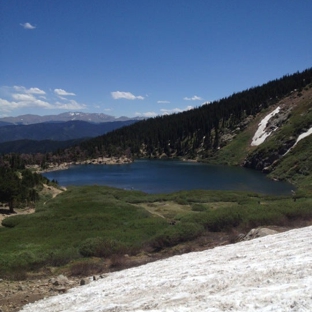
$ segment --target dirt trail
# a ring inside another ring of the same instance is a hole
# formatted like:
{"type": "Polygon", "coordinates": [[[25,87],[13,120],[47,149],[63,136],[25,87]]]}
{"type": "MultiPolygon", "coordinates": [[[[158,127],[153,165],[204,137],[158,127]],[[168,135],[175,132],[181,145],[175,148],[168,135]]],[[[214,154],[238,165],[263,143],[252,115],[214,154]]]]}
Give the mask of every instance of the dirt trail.
{"type": "Polygon", "coordinates": [[[14,209],[15,213],[10,213],[9,211],[9,207],[4,206],[4,207],[0,209],[0,227],[2,227],[2,222],[5,218],[13,216],[20,215],[30,214],[35,212],[35,210],[36,209],[27,207],[28,208],[18,209],[19,208],[14,209]]]}
{"type": "MultiPolygon", "coordinates": [[[[4,207],[0,208],[0,227],[2,227],[2,221],[6,218],[13,216],[20,215],[31,214],[35,212],[35,208],[30,207],[26,207],[21,209],[20,208],[16,208],[14,209],[15,213],[10,213],[9,208],[8,206],[2,206],[4,207]]],[[[67,189],[65,188],[59,189],[52,186],[49,186],[45,184],[43,184],[44,188],[41,192],[43,193],[41,194],[49,194],[54,198],[61,193],[67,189]]]]}

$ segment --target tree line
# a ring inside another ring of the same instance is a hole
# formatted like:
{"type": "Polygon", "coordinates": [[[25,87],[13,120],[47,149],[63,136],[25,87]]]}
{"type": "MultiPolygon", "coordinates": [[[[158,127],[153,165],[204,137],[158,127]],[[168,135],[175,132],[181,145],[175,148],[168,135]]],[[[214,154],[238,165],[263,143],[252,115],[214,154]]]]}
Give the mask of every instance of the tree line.
{"type": "Polygon", "coordinates": [[[219,148],[221,143],[220,138],[224,129],[233,130],[239,126],[239,130],[243,130],[244,126],[241,122],[248,116],[254,116],[262,110],[272,105],[292,92],[300,93],[303,88],[312,82],[312,68],[271,81],[261,86],[254,87],[191,110],[171,115],[157,117],[141,121],[129,126],[115,130],[105,135],[83,142],[79,145],[66,150],[60,151],[59,156],[71,154],[75,159],[81,157],[96,157],[100,155],[116,156],[127,153],[129,155],[137,157],[157,157],[161,155],[181,157],[182,156],[207,158],[219,148]]]}
{"type": "Polygon", "coordinates": [[[9,207],[9,210],[12,214],[14,211],[14,207],[21,205],[27,205],[34,204],[39,198],[38,190],[42,185],[43,183],[47,183],[50,181],[41,175],[31,171],[25,168],[20,159],[18,155],[11,155],[10,162],[2,162],[0,166],[0,202],[3,204],[7,203],[9,207]]]}

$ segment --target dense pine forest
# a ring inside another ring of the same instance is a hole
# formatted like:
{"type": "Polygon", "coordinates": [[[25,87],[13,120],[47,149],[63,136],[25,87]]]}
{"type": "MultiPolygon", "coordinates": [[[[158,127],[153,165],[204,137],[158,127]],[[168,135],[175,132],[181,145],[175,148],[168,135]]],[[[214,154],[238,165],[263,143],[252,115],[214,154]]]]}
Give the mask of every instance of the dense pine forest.
{"type": "Polygon", "coordinates": [[[35,202],[39,199],[39,191],[42,187],[42,183],[48,183],[49,181],[41,175],[31,171],[31,170],[25,168],[20,159],[17,155],[12,155],[9,161],[4,163],[0,163],[0,203],[8,203],[10,213],[14,213],[14,208],[18,207],[29,206],[34,206],[35,202]]]}

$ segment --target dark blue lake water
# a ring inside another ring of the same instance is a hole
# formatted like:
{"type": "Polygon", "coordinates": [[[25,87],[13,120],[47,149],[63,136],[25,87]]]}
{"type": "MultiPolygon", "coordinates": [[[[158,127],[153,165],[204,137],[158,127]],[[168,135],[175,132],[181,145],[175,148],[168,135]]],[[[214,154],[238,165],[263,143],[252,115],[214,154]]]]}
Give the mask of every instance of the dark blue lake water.
{"type": "Polygon", "coordinates": [[[149,160],[138,160],[133,163],[122,165],[85,165],[73,166],[66,170],[43,173],[48,178],[57,180],[61,186],[78,185],[105,185],[125,189],[129,189],[140,190],[147,193],[170,193],[175,191],[184,190],[202,189],[211,190],[228,190],[251,191],[267,194],[283,195],[291,194],[292,185],[284,182],[276,182],[269,179],[262,173],[249,169],[238,167],[219,166],[199,163],[175,161],[149,160]]]}

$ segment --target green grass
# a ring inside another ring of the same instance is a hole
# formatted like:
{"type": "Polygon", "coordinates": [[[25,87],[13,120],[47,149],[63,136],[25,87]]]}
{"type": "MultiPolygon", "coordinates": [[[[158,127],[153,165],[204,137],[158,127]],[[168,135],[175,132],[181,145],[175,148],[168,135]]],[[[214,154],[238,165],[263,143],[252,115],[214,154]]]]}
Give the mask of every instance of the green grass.
{"type": "Polygon", "coordinates": [[[0,245],[5,247],[0,250],[0,268],[13,268],[18,264],[25,266],[34,266],[51,262],[52,264],[65,255],[65,259],[80,257],[80,249],[91,239],[104,238],[111,241],[119,241],[120,247],[125,246],[129,250],[140,247],[159,231],[168,226],[165,220],[153,216],[144,209],[115,198],[123,192],[103,187],[92,187],[72,188],[52,200],[40,204],[35,214],[24,216],[13,216],[2,221],[6,228],[0,228],[0,245]]]}
{"type": "Polygon", "coordinates": [[[296,147],[281,159],[276,167],[270,175],[271,177],[275,177],[289,181],[295,183],[302,189],[308,192],[311,192],[312,182],[312,174],[311,176],[312,168],[312,136],[308,136],[297,144],[296,147]]]}
{"type": "Polygon", "coordinates": [[[254,134],[254,130],[250,129],[247,129],[236,136],[234,140],[230,142],[225,146],[218,151],[213,158],[209,159],[209,163],[223,164],[236,166],[237,165],[241,165],[247,154],[250,148],[249,146],[252,138],[254,134]]]}
{"type": "Polygon", "coordinates": [[[63,266],[73,260],[77,261],[87,257],[97,257],[104,258],[127,253],[135,254],[146,248],[150,250],[159,250],[165,247],[170,247],[182,242],[189,241],[201,235],[206,231],[221,231],[236,227],[247,229],[255,226],[273,224],[284,224],[297,218],[312,218],[312,198],[303,196],[294,203],[291,197],[283,197],[265,196],[252,193],[211,191],[185,191],[169,194],[148,195],[141,192],[129,191],[106,187],[94,186],[72,187],[65,192],[52,199],[45,198],[37,204],[36,213],[29,215],[20,215],[7,218],[3,221],[4,227],[0,227],[0,274],[5,275],[22,269],[27,270],[35,270],[44,266],[63,266]]]}

